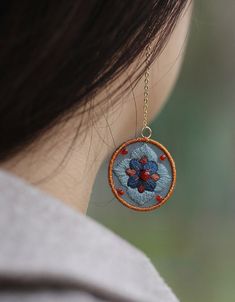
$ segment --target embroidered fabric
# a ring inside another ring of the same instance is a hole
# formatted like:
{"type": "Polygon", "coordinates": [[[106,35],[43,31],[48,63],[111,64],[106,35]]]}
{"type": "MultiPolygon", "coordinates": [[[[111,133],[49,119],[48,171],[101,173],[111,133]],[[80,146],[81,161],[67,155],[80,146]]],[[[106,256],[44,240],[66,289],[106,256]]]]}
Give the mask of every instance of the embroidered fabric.
{"type": "Polygon", "coordinates": [[[161,163],[157,155],[151,147],[145,142],[140,148],[139,146],[135,149],[128,155],[114,166],[113,171],[117,177],[121,184],[126,190],[127,193],[131,200],[140,205],[143,205],[155,198],[156,194],[161,194],[162,191],[171,183],[172,179],[163,163],[161,163]],[[140,176],[141,171],[145,171],[147,170],[150,176],[145,180],[140,176]],[[127,170],[131,169],[133,175],[128,175],[127,170]],[[154,180],[150,177],[157,174],[156,180],[154,180]],[[143,162],[141,162],[143,158],[147,159],[143,162]],[[140,190],[140,186],[142,186],[145,188],[140,190]]]}

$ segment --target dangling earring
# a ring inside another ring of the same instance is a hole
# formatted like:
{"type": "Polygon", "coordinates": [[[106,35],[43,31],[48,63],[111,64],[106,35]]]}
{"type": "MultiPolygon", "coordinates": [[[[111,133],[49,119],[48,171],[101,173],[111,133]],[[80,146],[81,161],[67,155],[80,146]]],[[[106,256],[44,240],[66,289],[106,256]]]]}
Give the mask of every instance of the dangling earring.
{"type": "Polygon", "coordinates": [[[174,161],[166,148],[158,142],[151,139],[152,131],[148,124],[149,85],[151,45],[146,46],[146,68],[144,78],[144,95],[143,118],[143,127],[141,133],[141,137],[135,138],[123,143],[113,154],[110,161],[108,175],[109,181],[112,191],[117,199],[123,204],[129,208],[139,211],[149,211],[158,208],[168,200],[172,194],[175,186],[176,178],[176,170],[174,161]]]}

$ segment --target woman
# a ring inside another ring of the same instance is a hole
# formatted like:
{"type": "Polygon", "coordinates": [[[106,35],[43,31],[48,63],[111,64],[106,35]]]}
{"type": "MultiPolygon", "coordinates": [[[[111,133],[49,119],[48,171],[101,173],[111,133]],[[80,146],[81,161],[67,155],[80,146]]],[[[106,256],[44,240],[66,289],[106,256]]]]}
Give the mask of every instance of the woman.
{"type": "Polygon", "coordinates": [[[36,4],[31,1],[12,1],[1,1],[0,96],[0,133],[1,137],[0,152],[1,165],[0,180],[0,274],[1,282],[0,301],[160,301],[169,302],[177,299],[158,274],[149,260],[138,250],[96,222],[85,216],[93,183],[102,161],[121,143],[134,136],[142,128],[143,112],[143,78],[146,67],[144,58],[146,50],[152,48],[148,58],[151,84],[150,89],[151,101],[148,105],[149,118],[153,118],[159,111],[170,92],[178,74],[190,18],[190,9],[187,0],[172,0],[166,1],[154,0],[144,1],[66,0],[56,1],[42,0],[36,4]]]}

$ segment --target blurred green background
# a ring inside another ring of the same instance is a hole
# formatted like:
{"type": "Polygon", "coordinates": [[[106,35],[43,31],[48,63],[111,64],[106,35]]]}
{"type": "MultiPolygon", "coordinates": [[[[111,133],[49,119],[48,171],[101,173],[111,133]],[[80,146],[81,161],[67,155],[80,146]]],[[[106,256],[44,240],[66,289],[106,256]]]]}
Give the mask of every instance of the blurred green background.
{"type": "Polygon", "coordinates": [[[96,182],[88,214],[96,219],[145,252],[182,302],[208,302],[235,301],[235,203],[234,199],[235,191],[235,138],[234,123],[235,103],[234,99],[235,93],[235,0],[202,0],[195,3],[190,36],[182,71],[174,91],[167,105],[152,125],[156,139],[168,147],[176,161],[178,176],[175,194],[167,204],[157,211],[146,213],[137,213],[126,208],[113,198],[107,183],[107,162],[103,165],[96,182]]]}

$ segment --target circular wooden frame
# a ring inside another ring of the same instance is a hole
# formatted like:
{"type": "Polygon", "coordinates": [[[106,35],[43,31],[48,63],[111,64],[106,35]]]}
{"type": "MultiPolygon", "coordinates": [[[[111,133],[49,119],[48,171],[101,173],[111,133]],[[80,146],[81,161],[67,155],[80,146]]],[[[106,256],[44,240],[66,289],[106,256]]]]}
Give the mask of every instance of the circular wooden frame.
{"type": "Polygon", "coordinates": [[[160,207],[161,206],[166,203],[166,202],[171,196],[175,187],[176,181],[176,169],[174,161],[169,152],[165,147],[158,142],[154,140],[146,138],[140,138],[142,137],[138,138],[132,139],[122,144],[113,154],[110,161],[108,171],[108,178],[112,191],[115,196],[122,204],[131,209],[144,212],[153,210],[160,207]],[[171,167],[172,175],[172,180],[171,185],[169,191],[162,201],[153,205],[154,206],[146,207],[140,207],[130,204],[121,197],[118,193],[115,187],[113,177],[113,165],[115,160],[120,153],[122,149],[123,149],[129,145],[138,142],[144,142],[152,144],[156,146],[164,152],[168,159],[171,167]]]}

